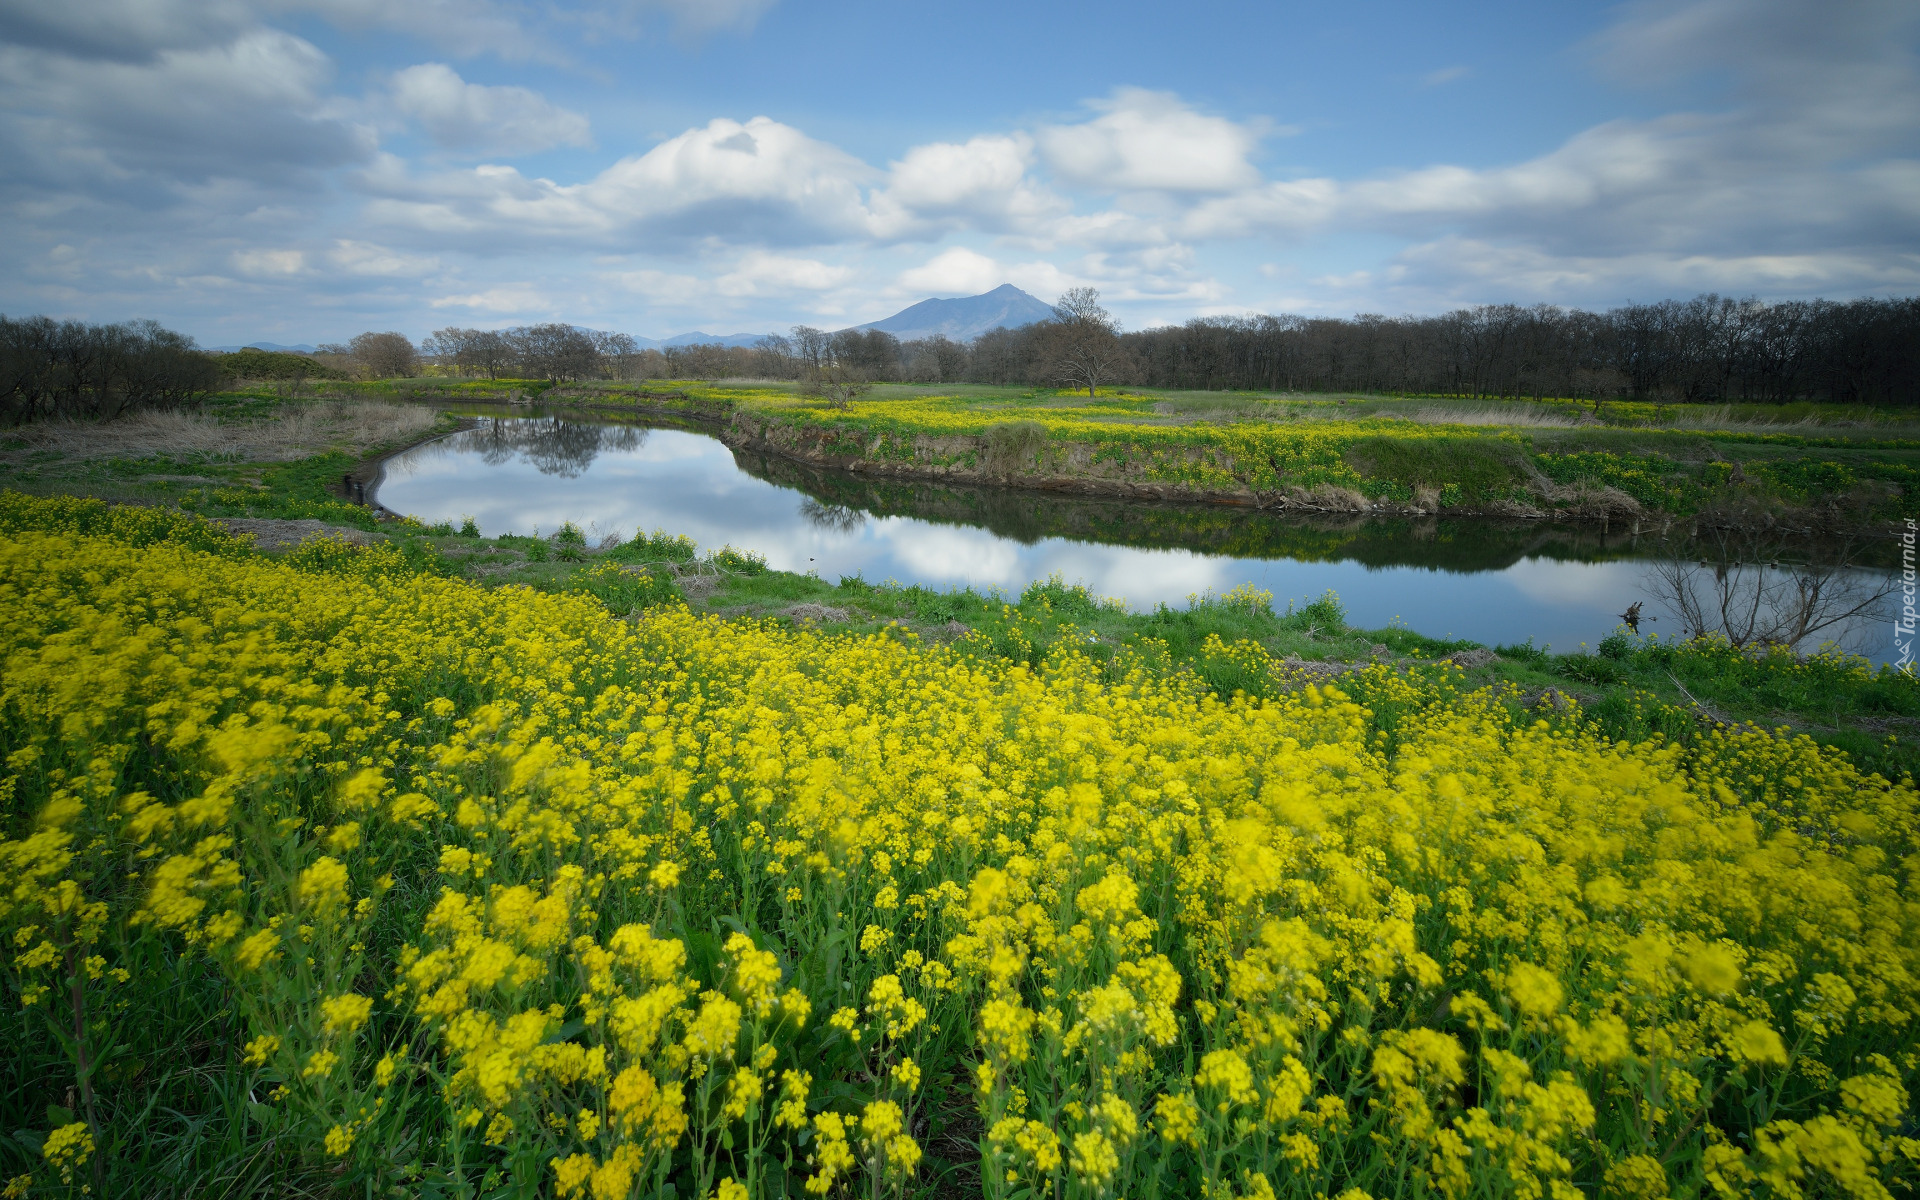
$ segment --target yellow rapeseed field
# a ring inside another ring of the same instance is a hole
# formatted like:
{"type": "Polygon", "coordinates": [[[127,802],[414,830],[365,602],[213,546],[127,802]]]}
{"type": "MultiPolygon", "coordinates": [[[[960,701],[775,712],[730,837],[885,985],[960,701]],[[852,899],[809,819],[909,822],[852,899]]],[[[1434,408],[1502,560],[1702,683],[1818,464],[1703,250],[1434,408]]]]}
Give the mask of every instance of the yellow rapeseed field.
{"type": "MultiPolygon", "coordinates": [[[[1606,742],[1576,717],[1538,722],[1433,676],[1370,668],[1342,691],[1306,688],[1276,702],[1217,699],[1189,675],[1054,655],[1040,672],[892,637],[836,637],[659,608],[623,621],[592,600],[406,574],[373,550],[272,562],[189,521],[9,498],[0,537],[0,720],[6,756],[0,919],[13,1005],[54,1025],[143,983],[134,954],[156,939],[217,965],[247,1032],[225,1051],[284,1150],[340,1168],[345,1190],[575,1197],[896,1195],[963,1186],[995,1197],[1886,1196],[1913,1188],[1920,951],[1916,795],[1800,738],[1727,730],[1691,749],[1606,742]]],[[[14,1192],[77,1190],[116,1136],[79,1108],[14,1192]]]]}

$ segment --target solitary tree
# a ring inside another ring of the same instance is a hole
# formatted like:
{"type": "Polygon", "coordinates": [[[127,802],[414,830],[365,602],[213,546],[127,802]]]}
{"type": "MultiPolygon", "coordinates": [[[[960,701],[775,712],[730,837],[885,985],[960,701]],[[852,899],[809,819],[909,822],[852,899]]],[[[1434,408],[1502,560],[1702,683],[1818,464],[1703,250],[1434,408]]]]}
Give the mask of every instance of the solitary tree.
{"type": "Polygon", "coordinates": [[[1100,304],[1097,290],[1090,288],[1074,288],[1065,293],[1055,305],[1053,327],[1045,331],[1045,360],[1053,377],[1064,386],[1086,388],[1090,398],[1102,381],[1110,381],[1120,372],[1127,360],[1126,352],[1119,339],[1117,322],[1100,304]]]}
{"type": "Polygon", "coordinates": [[[397,332],[366,332],[354,337],[350,344],[351,355],[365,373],[375,378],[413,377],[417,372],[418,352],[405,335],[397,332]]]}
{"type": "Polygon", "coordinates": [[[832,408],[846,410],[853,400],[870,391],[872,386],[860,369],[840,361],[828,361],[806,373],[802,386],[803,393],[823,398],[832,408]]]}

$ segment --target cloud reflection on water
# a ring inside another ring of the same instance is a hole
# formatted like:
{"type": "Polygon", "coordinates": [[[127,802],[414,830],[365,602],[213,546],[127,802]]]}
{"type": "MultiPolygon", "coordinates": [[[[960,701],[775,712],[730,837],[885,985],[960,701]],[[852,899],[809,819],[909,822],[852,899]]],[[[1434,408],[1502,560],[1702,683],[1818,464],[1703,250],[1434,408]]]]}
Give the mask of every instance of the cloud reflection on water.
{"type": "MultiPolygon", "coordinates": [[[[1606,637],[1630,603],[1648,598],[1645,560],[1582,561],[1531,551],[1501,555],[1491,534],[1438,542],[1429,528],[1381,523],[1360,550],[1367,562],[1332,551],[1292,557],[1280,548],[1263,557],[1101,542],[1096,528],[1078,538],[1030,535],[1065,525],[1066,500],[1028,497],[1018,539],[972,523],[866,512],[852,499],[866,483],[844,481],[830,500],[748,474],[724,445],[698,433],[531,418],[498,420],[390,459],[378,495],[384,505],[434,523],[473,516],[485,534],[551,532],[564,521],[631,534],[659,529],[690,536],[706,551],[728,544],[763,554],[777,569],[813,573],[830,582],[847,575],[943,588],[964,586],[1016,595],[1029,583],[1055,573],[1142,610],[1250,582],[1273,592],[1279,605],[1337,591],[1356,626],[1378,628],[1397,618],[1420,632],[1497,644],[1532,639],[1565,650],[1606,637]]],[[[1520,534],[1516,549],[1540,545],[1543,527],[1520,534]]],[[[1870,639],[1862,646],[1877,659],[1887,657],[1870,639]]],[[[1123,511],[1121,529],[1134,521],[1134,510],[1123,511]]]]}

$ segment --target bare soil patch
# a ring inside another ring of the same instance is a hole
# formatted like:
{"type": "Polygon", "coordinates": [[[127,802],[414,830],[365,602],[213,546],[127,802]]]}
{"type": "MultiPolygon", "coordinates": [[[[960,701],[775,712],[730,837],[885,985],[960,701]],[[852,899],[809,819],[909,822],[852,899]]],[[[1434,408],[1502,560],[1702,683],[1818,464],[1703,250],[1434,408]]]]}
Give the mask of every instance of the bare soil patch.
{"type": "Polygon", "coordinates": [[[249,518],[216,519],[212,522],[236,534],[252,534],[257,549],[271,551],[291,548],[314,538],[330,537],[356,545],[368,545],[381,539],[373,534],[353,528],[328,524],[314,519],[289,520],[249,518]]]}
{"type": "MultiPolygon", "coordinates": [[[[286,462],[335,449],[355,453],[423,434],[433,427],[438,416],[430,407],[372,402],[329,401],[287,407],[263,420],[223,421],[213,415],[184,411],[145,411],[112,422],[42,422],[7,431],[7,438],[25,443],[24,453],[54,451],[72,460],[162,457],[235,461],[286,462]]],[[[0,459],[18,459],[24,452],[17,449],[0,459]]]]}

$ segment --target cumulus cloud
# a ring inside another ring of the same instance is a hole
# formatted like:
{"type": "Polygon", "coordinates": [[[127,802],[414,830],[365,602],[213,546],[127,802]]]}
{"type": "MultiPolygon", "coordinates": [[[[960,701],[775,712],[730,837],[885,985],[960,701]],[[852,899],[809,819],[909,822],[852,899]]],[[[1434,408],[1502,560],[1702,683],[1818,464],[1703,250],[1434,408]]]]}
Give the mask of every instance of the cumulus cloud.
{"type": "Polygon", "coordinates": [[[398,251],[382,245],[351,239],[337,239],[326,257],[340,271],[357,276],[416,278],[437,270],[440,264],[438,258],[398,251]]]}
{"type": "Polygon", "coordinates": [[[1611,254],[1555,253],[1533,246],[1451,236],[1406,248],[1383,269],[1344,279],[1324,278],[1321,284],[1398,298],[1414,307],[1478,303],[1491,294],[1513,301],[1566,302],[1569,298],[1676,295],[1713,291],[1737,294],[1829,294],[1867,288],[1910,293],[1920,288],[1920,251],[1882,256],[1839,250],[1808,253],[1676,254],[1648,251],[1611,254]]]}
{"type": "Polygon", "coordinates": [[[858,183],[875,174],[855,157],[767,117],[757,117],[744,123],[722,118],[667,140],[644,154],[623,159],[587,182],[570,186],[528,177],[509,167],[486,164],[467,172],[444,172],[421,179],[410,177],[395,159],[366,174],[363,184],[375,195],[367,211],[379,222],[435,234],[496,234],[519,240],[576,239],[624,249],[665,238],[683,244],[710,237],[738,244],[813,244],[863,238],[868,217],[858,183]]]}
{"type": "Polygon", "coordinates": [[[542,291],[527,284],[510,284],[468,293],[443,295],[429,301],[431,309],[459,308],[497,314],[526,314],[550,311],[550,298],[542,291]]]}
{"type": "Polygon", "coordinates": [[[259,248],[235,252],[233,259],[235,268],[243,275],[263,277],[289,277],[303,274],[307,270],[304,251],[296,249],[275,249],[259,248]]]}
{"type": "Polygon", "coordinates": [[[814,259],[776,255],[763,252],[751,252],[741,257],[733,269],[717,278],[716,289],[721,295],[739,297],[827,290],[847,282],[854,273],[846,265],[833,265],[814,259]]]}
{"type": "Polygon", "coordinates": [[[56,4],[41,0],[0,0],[0,42],[50,51],[71,57],[135,62],[148,61],[159,51],[195,48],[228,41],[254,24],[251,6],[239,0],[64,0],[56,4]]]}
{"type": "Polygon", "coordinates": [[[398,112],[416,121],[442,149],[504,155],[532,153],[560,146],[589,146],[589,122],[585,116],[556,106],[534,91],[516,86],[487,86],[468,82],[446,64],[425,63],[396,72],[391,82],[392,103],[398,112]]]}
{"type": "Polygon", "coordinates": [[[280,31],[255,28],[223,44],[187,49],[161,49],[145,61],[96,61],[0,45],[0,99],[12,136],[28,157],[102,180],[124,180],[129,172],[154,173],[174,180],[203,180],[213,176],[259,176],[333,167],[365,159],[372,151],[374,134],[330,112],[331,61],[310,42],[280,31]]]}
{"type": "MultiPolygon", "coordinates": [[[[699,35],[752,28],[771,0],[605,0],[561,11],[514,0],[64,0],[0,0],[0,207],[17,233],[0,257],[19,294],[47,297],[318,294],[518,320],[588,314],[599,292],[660,309],[763,327],[797,316],[872,309],[876,297],[967,294],[1010,281],[1042,297],[1090,283],[1137,318],[1275,302],[1254,265],[1315,245],[1275,272],[1292,304],[1310,279],[1327,305],[1422,308],[1500,298],[1590,302],[1701,289],[1772,294],[1912,289],[1920,278],[1920,71],[1912,48],[1920,13],[1908,0],[1700,0],[1630,4],[1584,50],[1592,67],[1623,87],[1649,89],[1639,108],[1658,113],[1660,89],[1686,83],[1689,107],[1575,130],[1544,154],[1496,163],[1433,162],[1367,174],[1258,169],[1261,147],[1281,129],[1258,115],[1220,116],[1175,93],[1120,87],[1074,118],[905,146],[874,165],[773,116],[713,119],[581,175],[546,179],[498,162],[459,167],[448,161],[590,145],[589,120],[528,88],[471,83],[458,54],[558,57],[541,32],[699,35]],[[428,38],[443,56],[377,79],[371,101],[342,97],[333,61],[311,42],[273,26],[296,14],[428,38]],[[415,162],[380,152],[371,119],[408,121],[438,148],[415,162]]],[[[1466,76],[1452,65],[1424,77],[1435,87],[1466,76]]]]}
{"type": "Polygon", "coordinates": [[[899,290],[909,293],[948,296],[976,294],[988,291],[1006,281],[1006,269],[994,259],[965,247],[955,247],[942,252],[924,264],[902,272],[898,279],[899,290]]]}
{"type": "Polygon", "coordinates": [[[963,143],[931,143],[913,147],[903,158],[891,164],[885,188],[873,197],[873,231],[880,237],[928,236],[948,229],[961,228],[1028,232],[1070,211],[1071,203],[1034,182],[1028,174],[1034,160],[1033,139],[1022,132],[1009,135],[981,135],[963,143]]]}
{"type": "MultiPolygon", "coordinates": [[[[1636,5],[1591,47],[1600,66],[1627,81],[1651,84],[1706,71],[1722,71],[1730,81],[1725,108],[1606,122],[1575,134],[1550,153],[1509,165],[1478,169],[1445,164],[1350,181],[1321,177],[1274,181],[1201,201],[1173,225],[1180,237],[1213,240],[1265,235],[1295,238],[1321,231],[1384,233],[1417,239],[1397,265],[1430,284],[1447,271],[1475,296],[1619,296],[1621,287],[1646,291],[1698,288],[1786,292],[1908,286],[1914,245],[1920,244],[1920,74],[1910,44],[1920,13],[1911,6],[1863,0],[1810,8],[1781,0],[1699,0],[1683,5],[1636,5]]],[[[1389,283],[1391,274],[1368,273],[1369,284],[1389,283]]]]}
{"type": "Polygon", "coordinates": [[[1122,87],[1105,100],[1093,104],[1102,116],[1080,124],[1051,126],[1041,129],[1038,143],[1050,167],[1067,181],[1093,188],[1122,191],[1220,192],[1249,187],[1259,182],[1259,171],[1247,160],[1259,141],[1258,131],[1249,126],[1195,112],[1174,94],[1122,87]]]}

